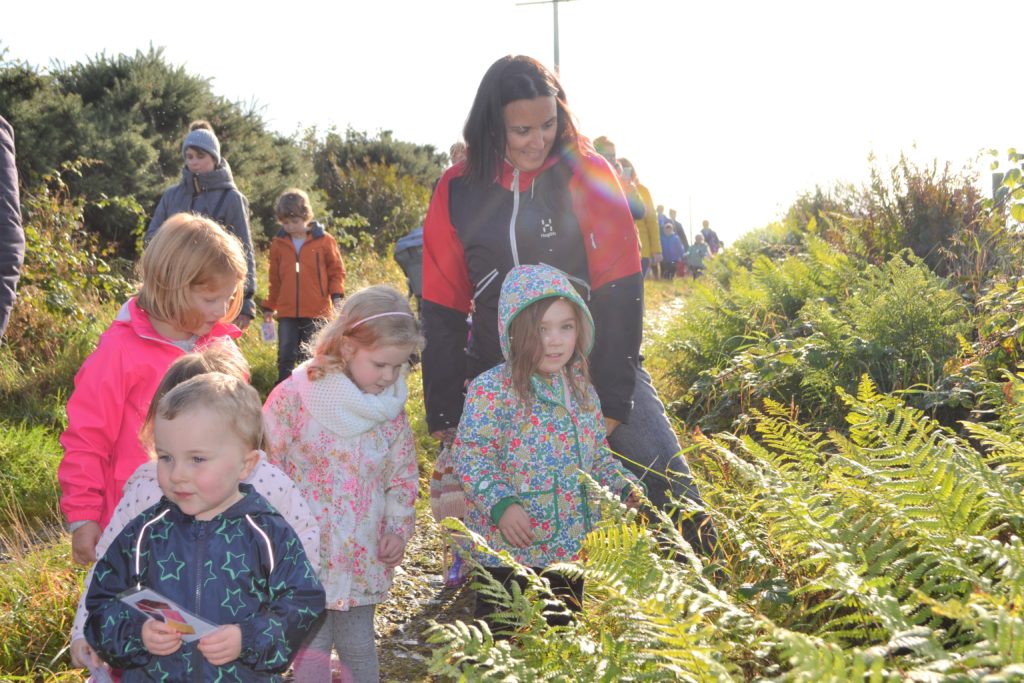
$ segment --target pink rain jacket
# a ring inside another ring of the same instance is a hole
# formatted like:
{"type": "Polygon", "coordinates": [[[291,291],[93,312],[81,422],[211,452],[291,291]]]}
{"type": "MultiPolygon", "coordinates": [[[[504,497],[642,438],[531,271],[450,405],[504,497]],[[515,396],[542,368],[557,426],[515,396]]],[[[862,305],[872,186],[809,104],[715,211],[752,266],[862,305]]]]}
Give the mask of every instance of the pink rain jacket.
{"type": "MultiPolygon", "coordinates": [[[[58,478],[62,491],[60,506],[69,523],[80,521],[95,521],[104,529],[121,497],[124,483],[149,456],[137,438],[153,395],[168,368],[184,351],[156,332],[147,315],[132,298],[122,307],[111,326],[101,335],[96,349],[87,358],[75,377],[75,387],[67,406],[68,429],[59,437],[65,453],[58,470],[58,478]]],[[[196,350],[218,339],[232,340],[240,336],[242,332],[232,324],[219,323],[196,343],[196,350]]]]}

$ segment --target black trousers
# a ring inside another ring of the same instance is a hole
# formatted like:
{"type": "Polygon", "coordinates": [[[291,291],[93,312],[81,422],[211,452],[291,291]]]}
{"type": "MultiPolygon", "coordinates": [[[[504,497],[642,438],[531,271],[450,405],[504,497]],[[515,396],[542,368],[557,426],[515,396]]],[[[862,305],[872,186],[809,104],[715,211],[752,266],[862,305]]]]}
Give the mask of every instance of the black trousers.
{"type": "Polygon", "coordinates": [[[306,346],[318,329],[321,319],[313,318],[278,318],[278,377],[276,383],[280,383],[289,377],[295,366],[309,358],[306,346]]]}
{"type": "MultiPolygon", "coordinates": [[[[584,583],[582,579],[571,579],[557,572],[547,571],[542,574],[551,585],[551,593],[560,600],[566,609],[554,608],[547,608],[543,614],[549,625],[567,625],[572,621],[573,614],[582,611],[582,604],[584,583]]],[[[491,617],[500,607],[478,591],[474,616],[487,622],[496,638],[508,638],[511,634],[505,624],[495,624],[491,617]]],[[[526,579],[513,575],[513,569],[505,567],[486,567],[485,569],[499,582],[508,589],[512,581],[517,582],[522,590],[526,589],[526,579]]],[[[534,567],[534,571],[539,574],[544,570],[534,567]]]]}

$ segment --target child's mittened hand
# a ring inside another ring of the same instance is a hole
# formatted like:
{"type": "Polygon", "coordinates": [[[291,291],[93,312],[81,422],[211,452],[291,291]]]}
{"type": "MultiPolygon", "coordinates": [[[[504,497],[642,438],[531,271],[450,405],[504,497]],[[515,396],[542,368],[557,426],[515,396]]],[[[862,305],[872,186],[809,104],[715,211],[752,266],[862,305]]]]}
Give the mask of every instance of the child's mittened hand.
{"type": "Polygon", "coordinates": [[[162,622],[152,619],[147,619],[142,628],[142,639],[147,651],[156,656],[163,656],[171,654],[178,650],[181,645],[181,633],[162,622]]]}
{"type": "Polygon", "coordinates": [[[378,545],[378,560],[388,568],[393,568],[399,564],[403,558],[406,545],[406,541],[396,534],[390,533],[386,533],[381,538],[378,545]]]}
{"type": "Polygon", "coordinates": [[[242,636],[240,627],[234,624],[222,626],[208,635],[200,639],[198,649],[211,664],[218,666],[229,663],[237,659],[241,653],[242,645],[242,636]]]}
{"type": "Polygon", "coordinates": [[[89,521],[76,529],[72,534],[72,548],[73,558],[75,562],[86,565],[94,563],[96,560],[95,548],[101,534],[101,530],[98,524],[93,521],[89,521]]]}
{"type": "Polygon", "coordinates": [[[534,540],[534,535],[530,523],[530,518],[521,504],[512,504],[503,513],[498,523],[498,528],[507,542],[518,548],[524,548],[532,544],[534,540]]]}

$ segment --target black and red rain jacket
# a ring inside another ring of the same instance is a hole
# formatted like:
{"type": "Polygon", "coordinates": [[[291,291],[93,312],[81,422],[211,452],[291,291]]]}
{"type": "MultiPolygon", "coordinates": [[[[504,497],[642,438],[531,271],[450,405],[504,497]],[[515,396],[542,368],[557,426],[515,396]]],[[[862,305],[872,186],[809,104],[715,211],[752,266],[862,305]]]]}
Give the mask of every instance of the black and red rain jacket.
{"type": "Polygon", "coordinates": [[[432,432],[457,426],[462,413],[465,382],[503,361],[497,334],[497,306],[501,284],[512,267],[523,264],[547,264],[567,273],[590,308],[596,327],[596,343],[590,357],[591,373],[605,416],[628,423],[642,334],[643,290],[637,233],[625,195],[612,168],[583,141],[583,151],[554,151],[539,171],[521,172],[506,161],[494,182],[486,185],[473,184],[463,176],[464,164],[458,164],[447,170],[436,186],[424,224],[423,291],[423,322],[427,342],[422,359],[428,429],[432,432]]]}

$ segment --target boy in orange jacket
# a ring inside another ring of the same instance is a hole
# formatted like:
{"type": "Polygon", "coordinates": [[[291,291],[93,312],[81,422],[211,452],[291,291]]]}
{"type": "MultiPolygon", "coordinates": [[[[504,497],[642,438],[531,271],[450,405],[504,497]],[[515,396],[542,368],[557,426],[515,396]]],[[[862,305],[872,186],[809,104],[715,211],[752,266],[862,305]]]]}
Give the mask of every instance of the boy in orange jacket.
{"type": "Polygon", "coordinates": [[[269,297],[263,302],[264,316],[267,321],[276,310],[278,322],[278,383],[287,378],[296,364],[310,357],[306,346],[317,329],[330,318],[344,295],[345,269],[337,243],[314,218],[308,194],[298,189],[288,189],[275,202],[275,215],[282,227],[272,241],[269,260],[269,297]]]}

